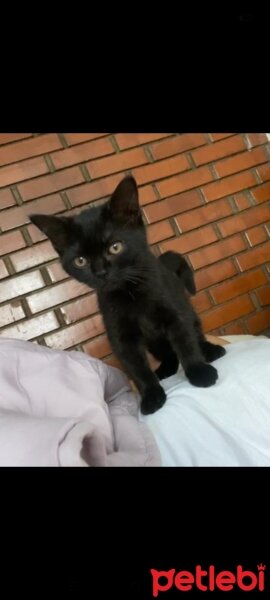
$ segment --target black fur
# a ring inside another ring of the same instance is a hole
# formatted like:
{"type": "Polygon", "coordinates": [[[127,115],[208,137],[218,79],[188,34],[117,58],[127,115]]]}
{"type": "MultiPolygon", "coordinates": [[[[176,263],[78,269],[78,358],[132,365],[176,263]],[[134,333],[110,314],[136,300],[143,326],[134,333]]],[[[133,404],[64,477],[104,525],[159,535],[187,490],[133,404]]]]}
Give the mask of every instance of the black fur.
{"type": "Polygon", "coordinates": [[[195,295],[196,291],[195,283],[193,273],[191,269],[186,261],[183,256],[179,254],[172,251],[168,251],[161,255],[159,259],[169,270],[173,271],[177,274],[179,278],[182,278],[184,284],[187,290],[190,294],[195,295]]]}
{"type": "Polygon", "coordinates": [[[31,221],[47,235],[60,256],[63,267],[70,276],[97,290],[99,304],[112,348],[137,386],[142,398],[141,409],[144,414],[152,413],[160,408],[166,400],[166,394],[158,381],[176,373],[180,360],[189,381],[195,386],[206,387],[214,384],[218,376],[216,369],[207,363],[225,355],[225,349],[207,342],[202,331],[200,321],[191,304],[187,292],[192,294],[196,292],[192,271],[183,257],[171,251],[157,258],[150,251],[139,205],[137,185],[133,177],[126,177],[118,186],[109,201],[101,206],[91,208],[74,217],[59,217],[43,215],[31,215],[31,221]],[[146,348],[162,363],[155,373],[149,368],[146,355],[146,348]],[[122,251],[118,254],[110,254],[109,249],[114,242],[121,242],[122,251]],[[78,268],[73,261],[80,256],[85,258],[83,268],[78,268]]]}

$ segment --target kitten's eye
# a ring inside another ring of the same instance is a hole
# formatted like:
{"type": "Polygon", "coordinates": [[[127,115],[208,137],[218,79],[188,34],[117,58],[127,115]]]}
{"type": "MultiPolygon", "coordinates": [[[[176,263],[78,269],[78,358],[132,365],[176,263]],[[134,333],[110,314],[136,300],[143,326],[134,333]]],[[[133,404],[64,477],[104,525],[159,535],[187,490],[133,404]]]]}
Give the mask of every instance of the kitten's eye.
{"type": "Polygon", "coordinates": [[[84,268],[89,264],[88,260],[84,257],[80,256],[81,257],[77,257],[73,260],[73,264],[78,268],[84,268]]]}
{"type": "Polygon", "coordinates": [[[109,248],[109,253],[114,255],[118,254],[122,252],[123,248],[124,247],[122,242],[120,241],[116,242],[114,242],[109,248]]]}

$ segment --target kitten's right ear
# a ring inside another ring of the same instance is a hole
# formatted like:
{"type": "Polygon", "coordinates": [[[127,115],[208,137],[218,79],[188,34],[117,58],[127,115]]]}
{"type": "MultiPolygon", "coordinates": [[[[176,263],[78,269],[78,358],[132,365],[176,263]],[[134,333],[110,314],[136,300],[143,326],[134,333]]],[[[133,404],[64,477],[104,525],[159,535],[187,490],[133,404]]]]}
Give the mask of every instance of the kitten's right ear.
{"type": "Polygon", "coordinates": [[[116,188],[112,196],[111,197],[109,205],[111,214],[115,220],[125,224],[134,224],[141,223],[141,214],[138,195],[138,188],[135,179],[131,176],[127,176],[122,179],[116,188]]]}
{"type": "Polygon", "coordinates": [[[48,215],[38,214],[34,214],[29,216],[30,221],[46,234],[50,240],[56,251],[60,253],[64,251],[67,246],[68,246],[70,237],[71,221],[70,217],[59,217],[48,215]]]}

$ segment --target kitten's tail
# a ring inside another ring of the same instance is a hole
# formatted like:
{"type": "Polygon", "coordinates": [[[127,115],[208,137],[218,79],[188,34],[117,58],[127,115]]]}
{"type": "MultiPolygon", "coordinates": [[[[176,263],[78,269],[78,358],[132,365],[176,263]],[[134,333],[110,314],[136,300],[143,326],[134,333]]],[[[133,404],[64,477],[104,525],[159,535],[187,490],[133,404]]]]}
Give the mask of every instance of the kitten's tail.
{"type": "Polygon", "coordinates": [[[167,269],[174,272],[183,282],[187,290],[190,294],[195,295],[196,293],[196,288],[193,273],[189,265],[185,259],[181,254],[172,251],[168,251],[158,257],[161,262],[165,265],[167,269]]]}

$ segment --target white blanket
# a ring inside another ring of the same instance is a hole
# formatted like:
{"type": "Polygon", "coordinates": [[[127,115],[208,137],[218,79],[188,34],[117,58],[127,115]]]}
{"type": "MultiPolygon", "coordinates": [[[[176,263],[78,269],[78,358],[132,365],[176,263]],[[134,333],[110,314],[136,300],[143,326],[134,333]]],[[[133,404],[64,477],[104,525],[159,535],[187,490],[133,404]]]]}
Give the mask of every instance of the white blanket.
{"type": "Polygon", "coordinates": [[[167,393],[167,400],[163,408],[152,415],[146,416],[140,415],[140,419],[148,425],[154,435],[160,450],[163,466],[270,466],[270,340],[266,338],[254,338],[226,346],[227,355],[214,363],[219,373],[219,379],[213,387],[202,389],[190,385],[180,368],[178,374],[162,382],[163,386],[167,393]]]}

